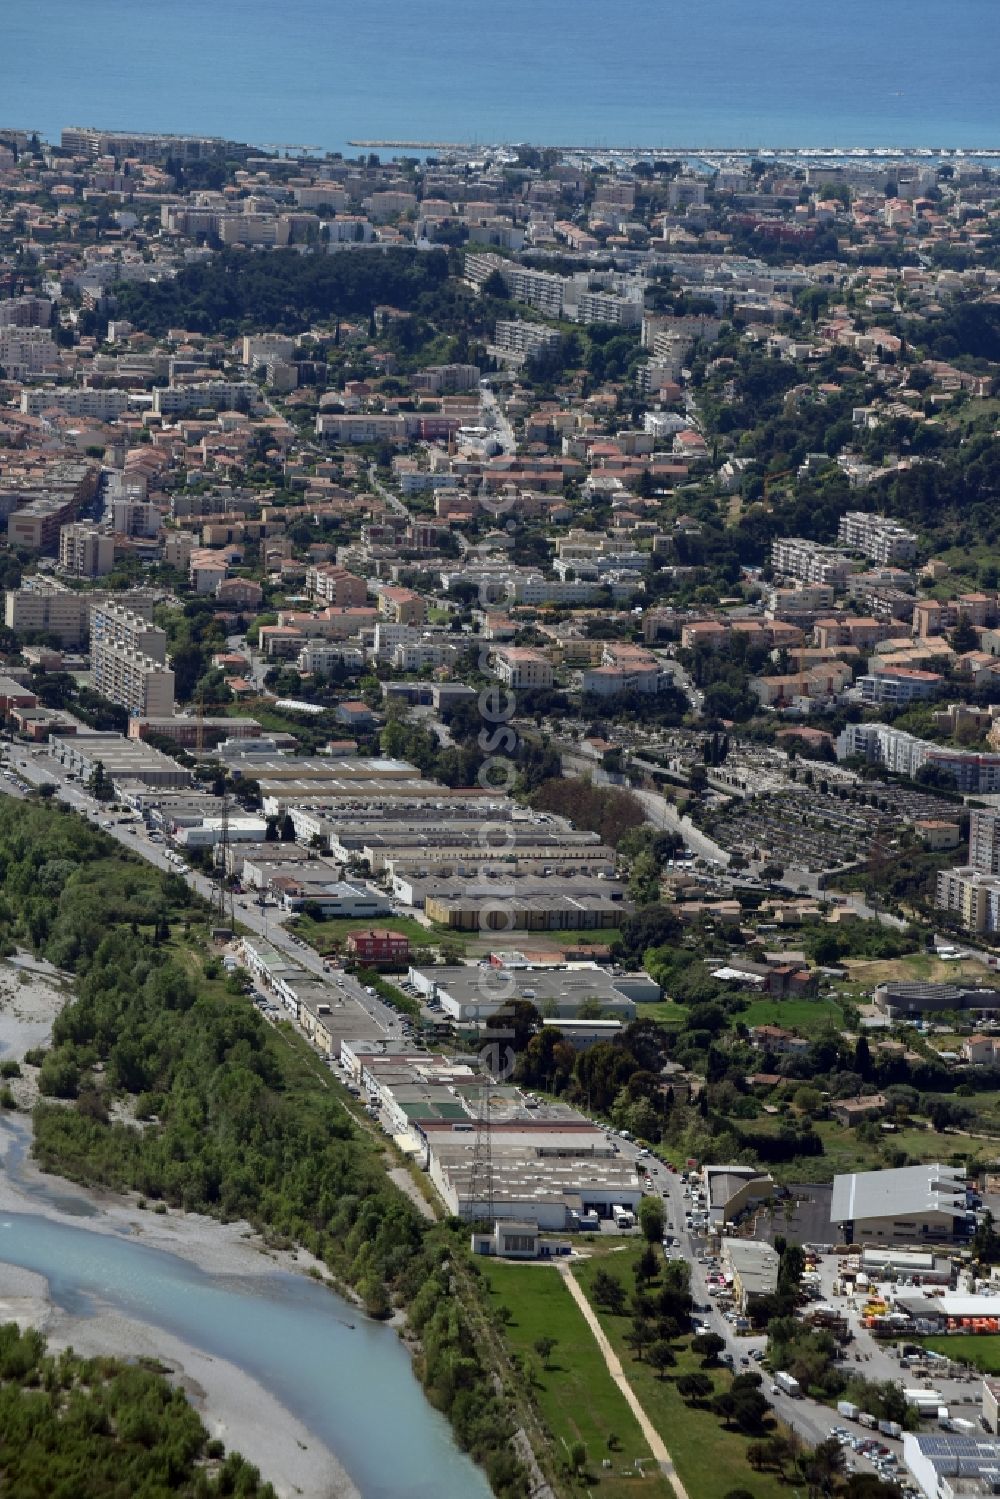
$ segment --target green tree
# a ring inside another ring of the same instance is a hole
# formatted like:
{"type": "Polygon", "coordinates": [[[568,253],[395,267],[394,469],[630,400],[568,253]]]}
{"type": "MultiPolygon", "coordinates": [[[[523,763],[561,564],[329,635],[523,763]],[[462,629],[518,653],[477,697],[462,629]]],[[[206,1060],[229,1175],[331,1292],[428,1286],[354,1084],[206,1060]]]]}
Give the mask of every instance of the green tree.
{"type": "Polygon", "coordinates": [[[643,1357],[643,1353],[653,1340],[653,1330],[650,1323],[644,1318],[636,1317],[633,1321],[631,1328],[625,1335],[625,1341],[635,1353],[637,1359],[641,1362],[643,1357]]]}
{"type": "Polygon", "coordinates": [[[662,1239],[665,1223],[664,1205],[661,1199],[657,1197],[645,1196],[639,1202],[639,1223],[642,1234],[650,1245],[659,1243],[662,1239]]]}
{"type": "Polygon", "coordinates": [[[551,1356],[557,1345],[557,1339],[549,1335],[543,1335],[535,1339],[533,1346],[541,1361],[544,1369],[549,1370],[551,1356]]]}
{"type": "Polygon", "coordinates": [[[661,1339],[653,1342],[648,1351],[648,1360],[650,1364],[657,1372],[660,1379],[665,1377],[666,1370],[676,1364],[676,1355],[669,1341],[661,1339]]]}
{"type": "Polygon", "coordinates": [[[601,1267],[596,1273],[593,1284],[593,1294],[595,1303],[615,1315],[621,1315],[625,1310],[627,1302],[626,1293],[620,1279],[601,1267]]]}
{"type": "Polygon", "coordinates": [[[725,1349],[725,1340],[717,1333],[705,1333],[694,1337],[691,1344],[692,1350],[701,1356],[705,1367],[718,1364],[719,1356],[725,1349]]]}
{"type": "Polygon", "coordinates": [[[714,1385],[712,1379],[707,1375],[698,1371],[680,1376],[677,1382],[677,1391],[687,1402],[697,1402],[707,1400],[714,1392],[714,1385]]]}

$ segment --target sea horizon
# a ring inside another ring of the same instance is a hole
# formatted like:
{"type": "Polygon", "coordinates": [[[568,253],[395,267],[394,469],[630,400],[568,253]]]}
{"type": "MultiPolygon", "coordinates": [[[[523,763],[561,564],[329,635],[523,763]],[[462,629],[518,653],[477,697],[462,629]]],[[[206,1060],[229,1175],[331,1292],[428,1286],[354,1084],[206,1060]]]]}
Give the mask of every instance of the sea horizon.
{"type": "Polygon", "coordinates": [[[54,0],[45,10],[23,7],[7,19],[3,127],[36,130],[51,141],[68,125],[223,136],[262,148],[351,153],[350,141],[418,141],[480,145],[526,143],[591,151],[663,149],[682,153],[820,149],[832,154],[870,149],[985,151],[1000,145],[993,60],[1000,45],[1000,14],[990,0],[955,0],[946,8],[931,0],[845,0],[832,12],[817,0],[763,0],[751,11],[731,0],[684,8],[668,0],[620,0],[610,28],[606,5],[578,0],[569,18],[563,6],[516,0],[474,26],[460,0],[385,0],[375,9],[346,7],[337,0],[287,0],[279,14],[262,0],[176,0],[170,10],[118,0],[94,0],[84,9],[69,0],[54,0]]]}

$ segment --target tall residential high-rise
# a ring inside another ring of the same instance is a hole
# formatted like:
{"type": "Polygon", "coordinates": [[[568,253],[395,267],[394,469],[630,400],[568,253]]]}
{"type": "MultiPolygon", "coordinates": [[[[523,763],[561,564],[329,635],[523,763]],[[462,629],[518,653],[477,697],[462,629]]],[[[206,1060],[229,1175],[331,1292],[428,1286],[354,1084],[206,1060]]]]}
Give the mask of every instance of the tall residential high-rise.
{"type": "Polygon", "coordinates": [[[986,809],[974,809],[970,813],[969,865],[978,872],[993,875],[1000,875],[1000,812],[986,809]]]}
{"type": "Polygon", "coordinates": [[[166,635],[163,630],[121,605],[110,600],[91,612],[91,662],[94,689],[109,700],[128,709],[130,714],[137,717],[171,717],[174,709],[174,673],[166,664],[166,635]]]}

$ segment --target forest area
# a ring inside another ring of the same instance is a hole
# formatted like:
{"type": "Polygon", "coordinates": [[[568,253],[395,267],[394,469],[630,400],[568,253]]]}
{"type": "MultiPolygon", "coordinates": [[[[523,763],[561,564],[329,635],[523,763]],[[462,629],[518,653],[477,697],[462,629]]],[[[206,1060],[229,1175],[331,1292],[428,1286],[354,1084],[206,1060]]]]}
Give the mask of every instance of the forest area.
{"type": "Polygon", "coordinates": [[[418,253],[410,249],[396,249],[365,255],[302,255],[291,249],[249,255],[225,250],[204,262],[184,267],[175,277],[154,282],[127,283],[115,289],[119,312],[145,331],[161,337],[170,326],[182,326],[196,332],[232,335],[239,330],[257,328],[300,334],[316,323],[342,316],[369,316],[376,305],[385,303],[410,312],[423,295],[441,290],[449,275],[448,255],[443,251],[418,253]]]}
{"type": "Polygon", "coordinates": [[[33,1330],[20,1331],[15,1323],[0,1324],[0,1492],[22,1499],[37,1496],[86,1495],[88,1499],[119,1499],[124,1494],[152,1499],[209,1499],[236,1494],[242,1499],[276,1499],[272,1485],[262,1481],[258,1470],[237,1454],[225,1455],[222,1442],[212,1439],[185,1396],[156,1371],[110,1358],[83,1358],[68,1350],[50,1353],[41,1334],[33,1330]]]}

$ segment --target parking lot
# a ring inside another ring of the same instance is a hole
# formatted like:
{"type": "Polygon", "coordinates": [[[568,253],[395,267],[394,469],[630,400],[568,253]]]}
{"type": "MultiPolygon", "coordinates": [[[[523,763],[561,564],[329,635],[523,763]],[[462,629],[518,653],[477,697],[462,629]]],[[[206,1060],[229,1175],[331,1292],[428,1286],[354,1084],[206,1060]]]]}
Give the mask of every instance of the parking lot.
{"type": "Polygon", "coordinates": [[[774,1201],[773,1212],[765,1205],[739,1226],[739,1236],[772,1243],[776,1237],[781,1236],[804,1245],[811,1245],[819,1248],[831,1244],[830,1204],[832,1196],[832,1185],[816,1184],[791,1184],[787,1198],[774,1201]]]}

